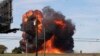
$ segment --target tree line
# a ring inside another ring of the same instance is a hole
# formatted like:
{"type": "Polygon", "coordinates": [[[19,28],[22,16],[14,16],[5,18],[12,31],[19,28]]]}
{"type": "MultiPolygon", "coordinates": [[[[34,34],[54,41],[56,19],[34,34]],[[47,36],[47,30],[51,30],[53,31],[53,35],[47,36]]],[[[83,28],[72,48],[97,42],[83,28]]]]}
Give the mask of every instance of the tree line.
{"type": "MultiPolygon", "coordinates": [[[[12,51],[12,53],[17,54],[21,54],[22,52],[21,48],[19,47],[15,47],[12,51]]],[[[0,45],[0,54],[2,54],[6,53],[7,47],[4,45],[0,45]]]]}

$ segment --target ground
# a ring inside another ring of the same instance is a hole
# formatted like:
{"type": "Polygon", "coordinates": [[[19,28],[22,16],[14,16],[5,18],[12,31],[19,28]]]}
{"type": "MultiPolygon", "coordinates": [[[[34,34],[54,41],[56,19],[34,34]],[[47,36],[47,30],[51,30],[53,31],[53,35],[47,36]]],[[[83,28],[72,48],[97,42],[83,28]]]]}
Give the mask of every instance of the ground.
{"type": "MultiPolygon", "coordinates": [[[[46,54],[45,56],[100,56],[100,53],[90,53],[78,54],[74,53],[74,54],[69,53],[71,54],[46,54]]],[[[25,56],[27,55],[25,54],[0,54],[0,56],[25,56]]],[[[28,54],[27,56],[35,56],[35,54],[28,54]]],[[[43,54],[39,54],[38,56],[44,56],[43,54]]]]}

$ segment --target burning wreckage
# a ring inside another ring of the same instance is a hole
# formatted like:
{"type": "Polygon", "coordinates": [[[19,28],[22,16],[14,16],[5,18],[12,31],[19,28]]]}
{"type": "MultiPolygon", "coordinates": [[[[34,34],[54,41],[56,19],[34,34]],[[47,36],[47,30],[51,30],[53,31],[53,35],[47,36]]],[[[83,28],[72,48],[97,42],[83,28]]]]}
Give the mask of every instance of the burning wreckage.
{"type": "Polygon", "coordinates": [[[46,7],[42,9],[42,12],[38,10],[32,11],[34,10],[30,10],[23,15],[22,20],[21,29],[23,32],[22,37],[23,37],[21,41],[20,42],[20,46],[23,51],[23,52],[34,53],[37,51],[39,52],[37,53],[43,53],[45,51],[45,53],[66,53],[73,52],[74,42],[73,38],[72,37],[74,33],[75,29],[75,25],[70,21],[72,20],[67,19],[69,20],[66,20],[64,15],[56,11],[49,7],[46,7]],[[36,46],[36,40],[38,41],[36,46]],[[44,41],[44,37],[45,39],[45,44],[44,41]],[[38,49],[37,47],[38,44],[38,49]],[[27,42],[27,46],[26,44],[27,42]],[[44,48],[45,46],[45,49],[44,48]]]}

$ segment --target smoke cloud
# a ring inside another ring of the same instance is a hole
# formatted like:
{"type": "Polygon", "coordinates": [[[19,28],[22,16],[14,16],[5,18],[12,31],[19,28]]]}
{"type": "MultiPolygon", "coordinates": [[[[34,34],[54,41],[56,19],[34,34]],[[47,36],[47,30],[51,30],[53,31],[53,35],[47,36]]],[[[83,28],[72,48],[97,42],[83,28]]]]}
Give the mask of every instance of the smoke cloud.
{"type": "MultiPolygon", "coordinates": [[[[51,39],[53,38],[51,37],[54,36],[54,37],[52,41],[52,43],[53,47],[58,49],[64,52],[64,53],[73,52],[74,45],[74,41],[72,37],[74,33],[75,29],[75,26],[70,19],[65,19],[65,16],[61,13],[56,11],[48,6],[46,8],[45,6],[42,10],[42,13],[43,17],[42,21],[38,23],[38,25],[40,24],[42,29],[40,29],[41,31],[38,36],[38,51],[43,50],[44,38],[44,32],[45,34],[46,42],[51,39]],[[45,32],[44,30],[45,28],[45,32]]],[[[21,26],[23,33],[22,37],[24,38],[20,41],[20,46],[25,53],[26,51],[26,47],[27,48],[29,53],[33,53],[36,52],[36,28],[35,30],[36,26],[34,25],[33,24],[34,19],[36,19],[36,18],[33,14],[35,13],[32,11],[30,11],[34,13],[32,14],[30,15],[27,21],[28,22],[23,22],[21,26]],[[26,42],[27,44],[28,42],[27,47],[26,46],[26,42]]],[[[30,13],[28,12],[22,17],[25,18],[26,18],[26,14],[30,13]]]]}

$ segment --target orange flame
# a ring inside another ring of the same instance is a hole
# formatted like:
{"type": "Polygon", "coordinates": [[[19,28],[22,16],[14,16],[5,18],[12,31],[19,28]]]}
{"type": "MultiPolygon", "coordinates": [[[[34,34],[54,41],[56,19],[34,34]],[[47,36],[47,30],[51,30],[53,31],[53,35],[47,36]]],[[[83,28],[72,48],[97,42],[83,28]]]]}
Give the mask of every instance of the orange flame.
{"type": "Polygon", "coordinates": [[[42,30],[42,20],[43,16],[41,12],[42,11],[37,10],[33,11],[34,10],[30,10],[24,14],[22,20],[23,24],[27,24],[28,19],[29,21],[29,17],[33,16],[31,17],[37,17],[34,19],[37,19],[38,23],[37,27],[38,25],[38,34],[40,34],[42,30]]]}
{"type": "MultiPolygon", "coordinates": [[[[46,40],[45,46],[45,50],[41,50],[40,49],[39,53],[43,53],[45,51],[45,53],[55,53],[59,54],[60,53],[64,53],[62,51],[57,48],[56,49],[53,45],[53,41],[55,37],[56,36],[52,36],[51,39],[50,38],[47,42],[46,40]]],[[[44,48],[44,43],[43,46],[44,48]]]]}
{"type": "MultiPolygon", "coordinates": [[[[38,28],[38,34],[42,33],[42,20],[43,16],[41,12],[42,11],[36,10],[34,11],[30,10],[24,14],[22,20],[23,24],[27,24],[27,22],[29,19],[29,17],[33,16],[34,17],[35,16],[37,18],[34,18],[38,20],[38,26],[37,24],[38,28]]],[[[47,42],[46,40],[45,47],[45,53],[64,53],[59,49],[54,47],[53,45],[53,41],[55,37],[54,34],[51,38],[51,40],[50,38],[47,42]]],[[[59,27],[64,28],[65,23],[64,22],[63,20],[56,20],[54,21],[59,27]]],[[[42,50],[38,51],[40,53],[44,53],[44,52],[43,48],[42,50]]],[[[23,31],[23,36],[25,34],[23,31]]],[[[44,47],[44,44],[42,44],[43,46],[41,47],[44,47]]]]}
{"type": "Polygon", "coordinates": [[[35,10],[34,13],[34,15],[38,21],[38,33],[39,35],[42,31],[42,20],[43,16],[41,12],[39,10],[35,10]]]}
{"type": "Polygon", "coordinates": [[[58,25],[59,28],[64,29],[65,28],[65,24],[64,20],[58,19],[59,20],[54,20],[55,24],[58,25]]]}

